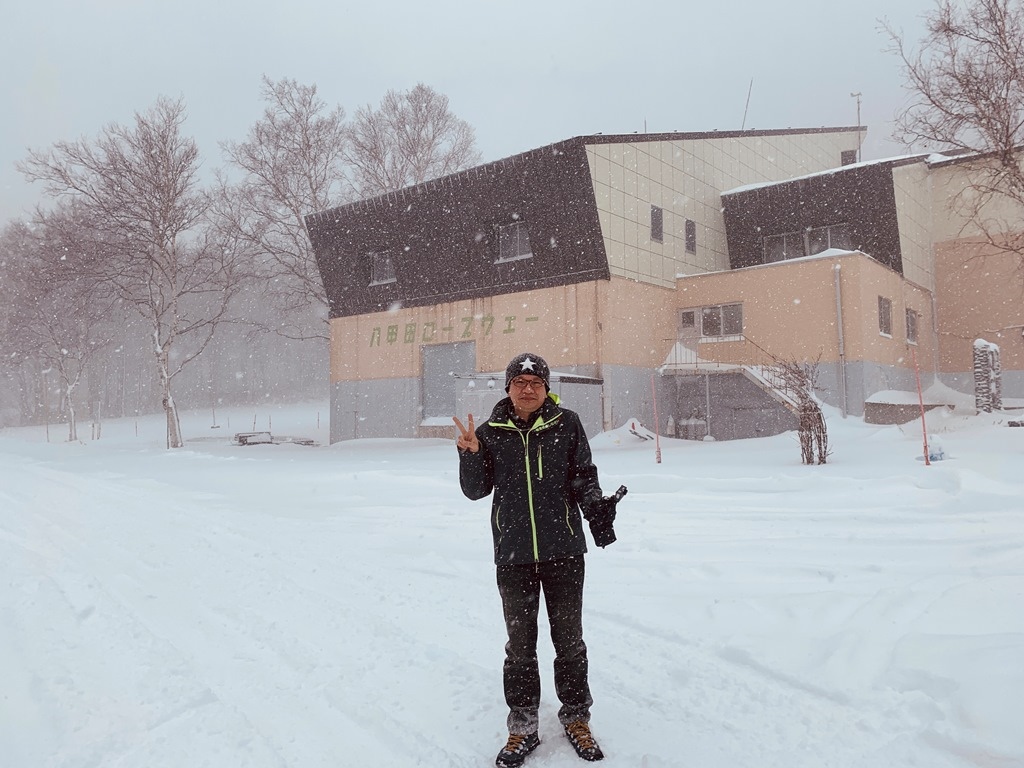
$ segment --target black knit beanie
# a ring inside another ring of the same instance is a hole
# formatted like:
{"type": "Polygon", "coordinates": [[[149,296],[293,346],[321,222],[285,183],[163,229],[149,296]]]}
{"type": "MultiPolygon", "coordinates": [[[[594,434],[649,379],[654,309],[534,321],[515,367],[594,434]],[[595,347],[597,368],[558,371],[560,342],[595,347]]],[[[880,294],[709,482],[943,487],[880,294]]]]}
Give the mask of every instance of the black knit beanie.
{"type": "Polygon", "coordinates": [[[535,353],[521,353],[511,360],[506,369],[505,391],[508,392],[512,379],[519,375],[527,374],[536,376],[542,379],[546,390],[550,391],[550,368],[544,359],[535,353]]]}

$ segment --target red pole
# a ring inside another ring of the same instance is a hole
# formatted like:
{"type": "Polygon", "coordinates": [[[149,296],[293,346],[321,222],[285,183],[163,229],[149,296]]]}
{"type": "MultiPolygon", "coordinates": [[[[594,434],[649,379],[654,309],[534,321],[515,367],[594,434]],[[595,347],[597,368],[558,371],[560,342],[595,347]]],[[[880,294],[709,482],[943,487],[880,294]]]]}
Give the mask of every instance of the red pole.
{"type": "Polygon", "coordinates": [[[652,374],[651,379],[652,396],[654,413],[654,429],[656,449],[656,463],[661,464],[661,457],[659,433],[659,425],[657,405],[656,395],[655,378],[652,374]]]}
{"type": "Polygon", "coordinates": [[[930,461],[926,427],[925,414],[918,362],[916,356],[916,350],[915,346],[911,346],[912,357],[914,366],[921,416],[924,457],[924,461],[926,465],[930,465],[930,461]]]}

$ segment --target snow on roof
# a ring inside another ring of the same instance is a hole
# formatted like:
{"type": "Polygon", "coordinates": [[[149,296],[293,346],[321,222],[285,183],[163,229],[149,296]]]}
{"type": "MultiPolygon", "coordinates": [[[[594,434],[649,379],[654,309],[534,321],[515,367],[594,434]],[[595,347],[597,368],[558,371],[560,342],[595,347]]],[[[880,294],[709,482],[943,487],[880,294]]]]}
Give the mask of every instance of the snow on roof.
{"type": "Polygon", "coordinates": [[[740,193],[766,187],[774,186],[804,179],[841,173],[854,169],[889,163],[905,163],[915,160],[925,159],[927,160],[936,153],[913,153],[915,154],[904,155],[859,162],[795,177],[788,179],[753,183],[739,186],[722,192],[722,196],[740,193]]]}
{"type": "Polygon", "coordinates": [[[778,261],[727,269],[696,273],[676,273],[675,279],[703,276],[710,274],[723,273],[727,272],[732,273],[744,270],[757,269],[780,266],[800,262],[856,255],[861,255],[871,258],[870,254],[860,250],[848,250],[836,248],[830,248],[821,252],[810,255],[785,259],[778,261]]]}

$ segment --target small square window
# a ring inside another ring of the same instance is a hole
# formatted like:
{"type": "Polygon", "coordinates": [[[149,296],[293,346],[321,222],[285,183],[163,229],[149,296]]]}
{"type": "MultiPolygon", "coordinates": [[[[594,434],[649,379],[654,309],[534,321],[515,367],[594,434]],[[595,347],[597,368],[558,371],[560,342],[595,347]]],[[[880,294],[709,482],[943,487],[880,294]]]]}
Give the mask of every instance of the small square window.
{"type": "Polygon", "coordinates": [[[848,225],[844,224],[839,224],[828,227],[829,239],[829,247],[844,250],[853,250],[852,241],[848,225]]]}
{"type": "Polygon", "coordinates": [[[878,310],[879,330],[880,334],[892,337],[892,303],[890,299],[879,295],[878,300],[878,310]]]}
{"type": "Polygon", "coordinates": [[[511,224],[497,226],[498,253],[496,263],[529,258],[533,257],[526,222],[518,221],[511,224]]]}
{"type": "Polygon", "coordinates": [[[370,285],[375,285],[396,282],[396,276],[393,263],[390,254],[384,251],[369,253],[370,265],[370,285]]]}
{"type": "Polygon", "coordinates": [[[722,336],[721,310],[720,306],[704,307],[701,312],[701,331],[703,337],[722,336]]]}
{"type": "Polygon", "coordinates": [[[687,253],[696,254],[697,250],[697,237],[696,222],[686,218],[685,225],[685,249],[687,253]]]}
{"type": "Polygon", "coordinates": [[[786,258],[785,249],[785,237],[782,235],[767,236],[762,238],[765,263],[772,263],[781,261],[786,258]]]}
{"type": "Polygon", "coordinates": [[[802,233],[797,232],[777,235],[766,236],[762,238],[765,263],[772,263],[804,256],[804,238],[802,233]]]}
{"type": "Polygon", "coordinates": [[[680,312],[679,319],[679,326],[680,330],[691,329],[695,327],[695,310],[686,310],[680,312]]]}
{"type": "Polygon", "coordinates": [[[743,330],[742,315],[742,304],[722,305],[722,326],[724,335],[742,335],[743,330]]]}
{"type": "Polygon", "coordinates": [[[664,220],[662,207],[651,205],[651,241],[663,242],[663,224],[664,220]]]}
{"type": "Polygon", "coordinates": [[[808,255],[814,255],[823,252],[829,248],[829,229],[826,227],[814,228],[809,230],[807,240],[807,251],[808,255]]]}

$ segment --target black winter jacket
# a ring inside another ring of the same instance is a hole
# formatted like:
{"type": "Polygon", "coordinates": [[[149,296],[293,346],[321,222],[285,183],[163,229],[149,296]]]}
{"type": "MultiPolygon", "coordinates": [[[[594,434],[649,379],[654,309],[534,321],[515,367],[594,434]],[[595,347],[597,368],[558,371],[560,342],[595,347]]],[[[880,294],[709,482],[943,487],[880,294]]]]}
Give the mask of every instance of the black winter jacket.
{"type": "Polygon", "coordinates": [[[584,554],[587,548],[580,507],[587,512],[601,499],[602,494],[587,437],[577,414],[558,405],[558,396],[549,393],[531,426],[521,428],[512,421],[513,409],[510,398],[505,398],[496,405],[489,420],[475,430],[481,449],[475,453],[460,450],[460,482],[464,494],[475,501],[493,492],[491,523],[495,564],[525,564],[584,554]]]}

